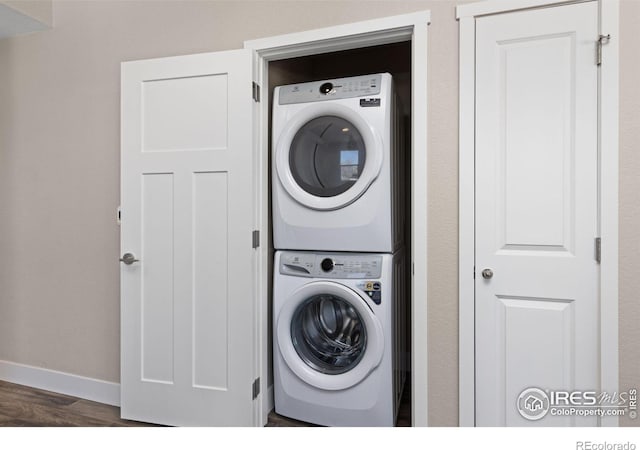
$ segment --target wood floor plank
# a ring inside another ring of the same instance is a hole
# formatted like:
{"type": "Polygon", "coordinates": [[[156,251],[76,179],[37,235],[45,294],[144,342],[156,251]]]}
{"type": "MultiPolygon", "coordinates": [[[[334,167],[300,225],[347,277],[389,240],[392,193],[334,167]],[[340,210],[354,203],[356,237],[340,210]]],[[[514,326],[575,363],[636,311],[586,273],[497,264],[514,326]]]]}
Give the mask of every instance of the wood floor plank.
{"type": "Polygon", "coordinates": [[[64,426],[62,425],[45,425],[39,422],[35,421],[30,421],[18,419],[13,419],[8,421],[0,423],[0,426],[5,427],[36,427],[59,426],[64,426]]]}
{"type": "Polygon", "coordinates": [[[64,409],[80,415],[106,421],[110,423],[110,426],[138,427],[141,426],[156,426],[153,424],[149,424],[133,421],[125,420],[120,418],[120,408],[118,407],[99,403],[88,400],[81,399],[65,407],[64,409]]]}
{"type": "MultiPolygon", "coordinates": [[[[51,401],[45,397],[37,395],[28,395],[12,391],[4,391],[0,390],[0,405],[5,404],[10,404],[10,402],[23,403],[55,408],[63,408],[78,400],[74,399],[60,403],[56,401],[51,401]]],[[[2,410],[0,406],[0,414],[2,410]]]]}
{"type": "Polygon", "coordinates": [[[13,398],[17,397],[23,400],[28,400],[38,404],[50,406],[54,405],[59,406],[63,406],[71,404],[78,400],[77,398],[67,395],[21,385],[0,381],[0,398],[9,396],[13,398]]]}
{"type": "Polygon", "coordinates": [[[93,427],[122,426],[129,427],[152,426],[156,425],[120,419],[120,408],[74,397],[21,385],[0,381],[0,427],[77,427],[82,426],[93,427]]]}
{"type": "Polygon", "coordinates": [[[113,406],[99,403],[87,400],[81,399],[65,407],[65,410],[71,411],[77,414],[102,420],[109,422],[115,422],[120,420],[120,408],[113,406]]]}
{"type": "Polygon", "coordinates": [[[0,415],[0,427],[5,426],[3,425],[6,421],[7,422],[15,419],[11,417],[1,414],[0,415]]]}
{"type": "Polygon", "coordinates": [[[108,426],[110,422],[90,417],[82,416],[71,411],[67,411],[60,407],[37,404],[27,400],[8,399],[4,397],[0,399],[0,414],[11,417],[15,419],[45,426],[108,426]]]}

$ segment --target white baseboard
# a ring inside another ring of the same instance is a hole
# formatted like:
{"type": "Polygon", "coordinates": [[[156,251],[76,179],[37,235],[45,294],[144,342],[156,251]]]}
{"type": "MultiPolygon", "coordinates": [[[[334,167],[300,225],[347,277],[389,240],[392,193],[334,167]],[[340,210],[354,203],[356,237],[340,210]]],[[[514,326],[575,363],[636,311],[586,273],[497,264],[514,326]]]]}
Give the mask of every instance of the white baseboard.
{"type": "Polygon", "coordinates": [[[62,372],[0,360],[0,380],[81,398],[115,406],[120,406],[120,384],[62,372]]]}

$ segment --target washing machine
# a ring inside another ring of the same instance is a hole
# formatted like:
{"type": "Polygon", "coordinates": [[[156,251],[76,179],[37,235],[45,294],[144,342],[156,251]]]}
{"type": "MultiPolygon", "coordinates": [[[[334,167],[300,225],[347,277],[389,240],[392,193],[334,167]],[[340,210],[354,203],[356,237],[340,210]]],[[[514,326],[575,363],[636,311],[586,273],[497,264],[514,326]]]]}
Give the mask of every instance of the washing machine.
{"type": "Polygon", "coordinates": [[[295,84],[276,87],[273,96],[272,147],[272,184],[274,248],[285,250],[313,250],[374,252],[393,252],[402,245],[404,224],[402,181],[403,177],[402,121],[391,75],[387,73],[295,84]]]}
{"type": "Polygon", "coordinates": [[[275,256],[274,292],[273,353],[275,412],[283,416],[324,426],[394,426],[406,373],[403,361],[406,349],[405,324],[404,254],[402,249],[393,254],[361,254],[278,251],[275,256]]]}

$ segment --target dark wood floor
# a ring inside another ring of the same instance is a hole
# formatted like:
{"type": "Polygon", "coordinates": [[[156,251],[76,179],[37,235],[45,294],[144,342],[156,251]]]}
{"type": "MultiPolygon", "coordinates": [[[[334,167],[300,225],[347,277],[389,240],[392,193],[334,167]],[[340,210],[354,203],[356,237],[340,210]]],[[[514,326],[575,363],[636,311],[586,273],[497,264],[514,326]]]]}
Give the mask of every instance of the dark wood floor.
{"type": "MultiPolygon", "coordinates": [[[[144,423],[124,420],[120,419],[120,408],[74,397],[6,382],[0,380],[0,427],[127,427],[154,426],[144,423]]],[[[411,420],[409,381],[407,381],[397,421],[397,426],[410,426],[411,420]]],[[[269,416],[267,427],[294,427],[315,426],[310,424],[293,420],[279,416],[272,412],[269,416]]]]}
{"type": "Polygon", "coordinates": [[[150,426],[143,423],[128,421],[120,419],[120,409],[116,407],[78,398],[6,382],[0,380],[0,426],[5,427],[98,427],[121,426],[150,426]]]}

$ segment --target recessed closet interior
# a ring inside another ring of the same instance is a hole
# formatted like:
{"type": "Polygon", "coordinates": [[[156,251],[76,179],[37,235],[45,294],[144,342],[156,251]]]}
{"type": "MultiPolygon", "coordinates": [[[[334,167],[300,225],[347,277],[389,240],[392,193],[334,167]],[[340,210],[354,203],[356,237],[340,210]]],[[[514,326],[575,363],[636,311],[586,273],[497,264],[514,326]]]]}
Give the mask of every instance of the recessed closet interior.
{"type": "MultiPolygon", "coordinates": [[[[411,75],[411,41],[395,43],[274,61],[268,62],[269,140],[269,186],[272,187],[272,132],[271,119],[273,107],[273,90],[277,86],[312,81],[388,72],[393,76],[394,88],[401,105],[404,140],[403,150],[404,156],[404,210],[406,215],[404,235],[407,275],[406,284],[407,288],[405,328],[407,351],[404,357],[406,369],[409,375],[406,382],[404,399],[410,399],[407,393],[410,388],[411,362],[411,231],[411,112],[412,108],[411,75]]],[[[269,240],[269,303],[268,307],[269,327],[268,333],[269,365],[269,386],[273,383],[272,353],[273,349],[273,303],[272,294],[274,249],[271,234],[269,240]]],[[[271,208],[271,189],[269,189],[269,204],[271,208]]],[[[271,209],[269,214],[271,222],[271,209]]]]}

